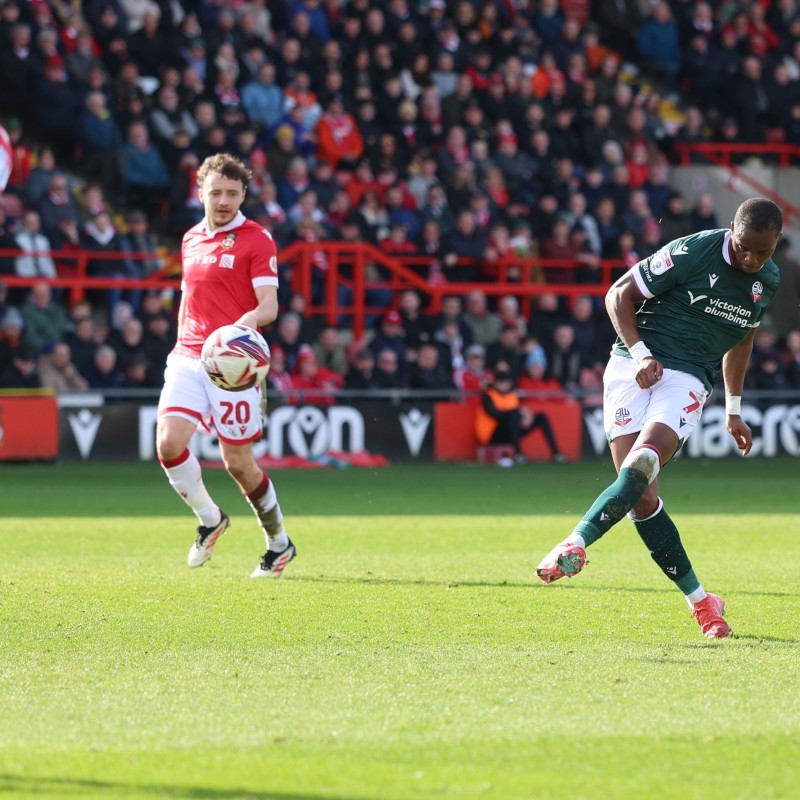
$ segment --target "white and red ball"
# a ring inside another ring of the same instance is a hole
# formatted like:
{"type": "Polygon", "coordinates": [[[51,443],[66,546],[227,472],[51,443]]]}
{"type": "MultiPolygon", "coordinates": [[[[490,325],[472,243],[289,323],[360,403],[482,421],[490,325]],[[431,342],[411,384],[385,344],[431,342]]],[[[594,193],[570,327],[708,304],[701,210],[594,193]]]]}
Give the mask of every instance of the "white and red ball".
{"type": "Polygon", "coordinates": [[[271,357],[269,346],[259,332],[246,326],[234,324],[221,327],[211,333],[204,344],[201,355],[201,361],[208,377],[217,387],[234,392],[243,391],[259,384],[269,372],[271,357]]]}

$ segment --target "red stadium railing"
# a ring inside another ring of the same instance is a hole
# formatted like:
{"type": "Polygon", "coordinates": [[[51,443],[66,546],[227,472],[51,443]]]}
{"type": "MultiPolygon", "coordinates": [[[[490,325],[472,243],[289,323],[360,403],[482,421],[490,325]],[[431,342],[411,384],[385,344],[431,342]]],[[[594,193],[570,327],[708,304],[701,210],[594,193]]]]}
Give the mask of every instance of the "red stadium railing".
{"type": "Polygon", "coordinates": [[[787,167],[793,162],[800,161],[800,146],[792,144],[780,143],[741,143],[737,144],[716,142],[707,142],[703,143],[677,143],[672,145],[679,157],[680,166],[687,166],[693,164],[692,156],[701,156],[707,161],[722,166],[732,166],[735,156],[762,156],[775,159],[780,167],[787,167]]]}
{"type": "MultiPolygon", "coordinates": [[[[395,298],[402,290],[413,289],[420,293],[428,309],[437,313],[444,295],[464,295],[478,288],[492,298],[512,294],[519,299],[522,312],[529,317],[534,297],[551,292],[571,299],[580,295],[602,296],[612,282],[615,271],[625,269],[623,262],[603,260],[594,272],[592,283],[514,281],[509,274],[514,270],[574,270],[580,266],[573,261],[511,257],[500,258],[490,265],[497,278],[491,280],[430,282],[414,269],[427,269],[431,259],[419,256],[396,259],[367,243],[320,242],[316,243],[293,243],[282,251],[279,258],[284,280],[288,279],[292,292],[301,294],[306,301],[308,313],[322,316],[328,323],[335,324],[344,316],[351,318],[354,335],[359,338],[365,331],[365,318],[383,313],[387,308],[367,304],[367,291],[371,289],[389,290],[395,298]],[[339,287],[347,287],[353,300],[346,305],[339,305],[339,287]],[[373,266],[377,266],[382,274],[378,280],[368,278],[373,266]],[[322,285],[321,297],[313,289],[322,285]]],[[[57,263],[58,278],[46,280],[53,286],[67,290],[70,304],[84,299],[88,290],[119,289],[179,289],[179,254],[158,254],[166,262],[164,268],[143,279],[116,277],[92,277],[89,273],[92,260],[153,259],[153,253],[129,253],[76,250],[23,253],[19,250],[0,249],[0,259],[23,255],[52,257],[57,263]],[[68,267],[59,266],[58,262],[68,262],[68,267]]],[[[25,278],[10,274],[0,276],[10,287],[29,287],[40,281],[41,277],[25,278]]],[[[471,266],[476,262],[460,260],[458,265],[471,266]]]]}

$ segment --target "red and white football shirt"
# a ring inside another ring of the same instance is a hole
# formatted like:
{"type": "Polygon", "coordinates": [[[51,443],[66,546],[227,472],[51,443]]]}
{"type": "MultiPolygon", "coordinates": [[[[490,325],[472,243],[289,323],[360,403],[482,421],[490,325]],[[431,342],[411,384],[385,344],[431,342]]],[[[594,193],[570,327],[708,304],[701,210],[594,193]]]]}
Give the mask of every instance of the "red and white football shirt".
{"type": "Polygon", "coordinates": [[[278,286],[277,248],[268,231],[240,213],[226,226],[210,233],[206,218],[184,234],[182,245],[182,285],[184,312],[178,341],[173,352],[199,358],[204,343],[209,334],[221,326],[231,324],[257,306],[256,286],[278,286]]]}

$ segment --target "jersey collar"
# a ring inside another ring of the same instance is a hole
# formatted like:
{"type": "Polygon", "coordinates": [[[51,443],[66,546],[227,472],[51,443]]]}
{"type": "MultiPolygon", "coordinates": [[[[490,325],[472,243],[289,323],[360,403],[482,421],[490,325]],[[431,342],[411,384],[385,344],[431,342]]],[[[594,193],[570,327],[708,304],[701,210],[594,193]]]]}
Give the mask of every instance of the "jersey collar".
{"type": "Polygon", "coordinates": [[[225,226],[214,230],[213,232],[209,230],[207,217],[204,217],[201,224],[203,235],[211,237],[215,236],[219,233],[228,231],[240,227],[247,220],[243,213],[239,211],[232,221],[225,226]]]}
{"type": "Polygon", "coordinates": [[[724,238],[722,246],[722,255],[724,259],[729,266],[733,266],[730,257],[730,252],[731,232],[728,228],[725,232],[724,238]]]}

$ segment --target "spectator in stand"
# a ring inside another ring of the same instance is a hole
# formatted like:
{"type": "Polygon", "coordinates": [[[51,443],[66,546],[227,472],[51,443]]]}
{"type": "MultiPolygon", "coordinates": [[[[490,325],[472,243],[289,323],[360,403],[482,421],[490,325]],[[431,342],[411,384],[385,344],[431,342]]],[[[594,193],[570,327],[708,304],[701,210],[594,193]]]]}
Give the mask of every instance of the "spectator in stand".
{"type": "Polygon", "coordinates": [[[301,317],[294,312],[289,311],[282,314],[278,319],[275,332],[275,342],[283,351],[287,369],[290,373],[294,371],[298,353],[302,344],[311,344],[300,339],[301,326],[301,317]]]}
{"type": "Polygon", "coordinates": [[[416,265],[413,268],[416,273],[427,279],[427,283],[433,286],[442,284],[447,282],[443,267],[444,243],[440,226],[435,220],[430,219],[423,222],[420,238],[417,244],[417,252],[426,259],[422,264],[416,265]]]}
{"type": "Polygon", "coordinates": [[[24,322],[24,342],[26,346],[32,349],[37,356],[62,339],[71,328],[71,324],[63,307],[54,301],[52,287],[45,281],[38,281],[32,287],[28,298],[21,307],[21,312],[24,322]]]}
{"type": "Polygon", "coordinates": [[[455,370],[453,374],[454,383],[461,393],[461,401],[468,404],[473,405],[480,403],[481,394],[486,391],[493,379],[493,372],[486,367],[486,350],[481,344],[474,344],[466,349],[465,358],[465,365],[461,368],[455,370]]]}
{"type": "Polygon", "coordinates": [[[662,159],[652,165],[648,179],[641,188],[646,192],[649,207],[656,220],[660,220],[666,211],[667,203],[672,192],[669,182],[670,173],[668,164],[662,159]]]}
{"type": "Polygon", "coordinates": [[[473,290],[467,295],[465,311],[463,315],[463,320],[469,327],[472,334],[472,341],[485,348],[497,339],[502,328],[503,324],[498,314],[490,311],[486,294],[481,290],[473,290]]]}
{"type": "Polygon", "coordinates": [[[302,404],[307,403],[323,405],[334,404],[335,396],[344,385],[344,380],[341,374],[320,366],[311,345],[302,345],[298,352],[296,367],[293,377],[293,392],[291,396],[291,403],[302,404]]]}
{"type": "Polygon", "coordinates": [[[385,390],[400,389],[405,387],[405,382],[401,368],[401,363],[396,352],[388,348],[380,350],[377,354],[374,376],[376,388],[385,390]]]}
{"type": "Polygon", "coordinates": [[[265,131],[271,130],[279,122],[283,115],[284,96],[281,87],[275,83],[276,73],[274,64],[266,62],[259,67],[257,77],[244,85],[241,94],[242,105],[249,120],[265,131]]]}
{"type": "Polygon", "coordinates": [[[117,356],[117,365],[122,371],[127,373],[128,367],[135,361],[140,358],[146,359],[144,340],[144,325],[137,317],[132,317],[124,321],[120,329],[111,331],[107,339],[107,344],[114,348],[117,356]]]}
{"type": "Polygon", "coordinates": [[[630,195],[628,206],[621,214],[621,222],[624,229],[632,233],[638,242],[641,238],[642,230],[647,221],[654,219],[652,212],[649,206],[646,192],[643,190],[634,190],[630,195]]]}
{"type": "Polygon", "coordinates": [[[800,389],[800,329],[793,329],[788,332],[785,338],[785,344],[783,354],[785,372],[789,386],[794,389],[800,389]]]}
{"type": "MultiPolygon", "coordinates": [[[[142,211],[135,209],[127,214],[127,222],[128,230],[121,238],[119,244],[121,251],[127,255],[122,263],[124,276],[128,278],[142,279],[162,269],[164,265],[162,257],[158,254],[158,246],[156,238],[150,233],[148,216],[142,211]]],[[[139,310],[142,299],[142,290],[138,289],[125,291],[125,296],[135,312],[139,310]]]]}
{"type": "Polygon", "coordinates": [[[691,229],[696,232],[718,229],[720,227],[716,215],[713,196],[707,192],[697,195],[695,203],[689,214],[689,218],[691,229]]]}
{"type": "Polygon", "coordinates": [[[575,340],[575,332],[571,324],[560,324],[554,330],[552,342],[548,343],[549,347],[549,360],[551,367],[551,377],[555,378],[568,392],[577,391],[580,387],[581,372],[583,367],[583,360],[575,340]]]}
{"type": "Polygon", "coordinates": [[[93,363],[89,369],[87,377],[90,388],[112,390],[122,388],[125,383],[126,375],[117,365],[117,353],[111,346],[104,344],[97,348],[93,363]]]}
{"type": "Polygon", "coordinates": [[[511,325],[516,327],[520,335],[521,339],[526,335],[527,323],[520,310],[520,306],[518,298],[513,295],[506,295],[499,298],[497,305],[497,315],[501,324],[501,328],[511,325]]]}
{"type": "Polygon", "coordinates": [[[52,179],[57,174],[64,176],[64,172],[57,167],[54,154],[52,148],[46,145],[38,150],[36,159],[24,188],[24,196],[30,206],[36,207],[49,189],[52,179]]]}
{"type": "Polygon", "coordinates": [[[153,134],[153,142],[162,150],[170,146],[177,131],[184,131],[193,141],[200,133],[200,127],[188,109],[182,105],[177,91],[172,86],[163,85],[157,94],[155,103],[148,115],[149,128],[153,134]]]}
{"type": "Polygon", "coordinates": [[[44,352],[39,358],[37,366],[42,388],[50,389],[58,393],[73,391],[85,391],[88,387],[88,382],[81,376],[72,360],[69,345],[64,342],[56,342],[49,351],[44,352]]]}
{"type": "Polygon", "coordinates": [[[286,365],[286,355],[282,347],[278,345],[271,345],[271,362],[270,369],[266,379],[266,385],[270,403],[274,402],[274,393],[278,393],[284,395],[289,395],[293,388],[293,378],[286,365]]]}
{"type": "Polygon", "coordinates": [[[763,77],[762,60],[754,55],[748,55],[743,60],[740,73],[733,81],[730,90],[726,95],[725,109],[738,121],[743,141],[754,143],[763,142],[765,137],[765,122],[768,118],[768,101],[767,84],[763,77]]]}
{"type": "Polygon", "coordinates": [[[171,176],[168,194],[168,228],[172,231],[182,231],[200,222],[204,216],[204,212],[197,185],[196,177],[200,162],[196,153],[192,151],[187,151],[181,156],[176,168],[171,176]]]}
{"type": "Polygon", "coordinates": [[[441,363],[440,356],[440,348],[431,342],[421,344],[417,354],[416,362],[410,365],[409,372],[409,388],[431,391],[442,391],[454,389],[455,385],[449,372],[441,363]]]}
{"type": "Polygon", "coordinates": [[[151,143],[147,126],[140,122],[135,122],[128,127],[126,144],[122,147],[121,160],[121,170],[122,190],[127,194],[129,202],[145,210],[152,217],[159,210],[161,199],[170,186],[170,176],[165,163],[157,148],[151,143]]]}
{"type": "Polygon", "coordinates": [[[34,210],[24,212],[21,222],[14,237],[16,247],[20,249],[23,254],[15,258],[15,274],[20,277],[32,278],[39,277],[52,279],[57,277],[55,265],[50,253],[51,246],[47,237],[42,233],[40,215],[34,210]]]}
{"type": "MultiPolygon", "coordinates": [[[[83,229],[81,239],[83,246],[90,253],[87,271],[91,277],[116,278],[124,277],[124,260],[112,257],[121,251],[123,245],[120,237],[113,223],[110,215],[107,211],[103,211],[89,220],[83,229]],[[101,254],[109,254],[106,258],[101,254]]],[[[105,303],[108,315],[111,316],[116,305],[122,300],[123,290],[116,287],[102,290],[98,301],[105,303]]]]}
{"type": "Polygon", "coordinates": [[[606,259],[611,257],[610,253],[614,250],[620,231],[620,227],[617,220],[616,207],[612,198],[608,197],[603,197],[597,204],[594,214],[598,227],[598,231],[601,242],[601,256],[606,259]]]}
{"type": "Polygon", "coordinates": [[[568,397],[562,385],[555,379],[547,375],[547,358],[543,347],[537,343],[527,352],[524,371],[517,381],[516,387],[519,392],[549,400],[562,400],[568,397]]]}
{"type": "Polygon", "coordinates": [[[88,315],[73,320],[73,330],[64,336],[64,341],[69,344],[73,360],[79,372],[84,378],[88,378],[97,349],[103,338],[92,317],[88,315]]]}
{"type": "Polygon", "coordinates": [[[570,227],[566,217],[563,213],[554,221],[550,235],[543,240],[541,246],[541,258],[560,261],[559,266],[544,267],[546,283],[574,283],[577,277],[576,260],[578,253],[574,243],[570,240],[570,227]]]}
{"type": "Polygon", "coordinates": [[[441,235],[446,236],[455,228],[455,216],[449,205],[444,187],[440,183],[435,183],[429,188],[426,201],[420,212],[420,220],[423,226],[429,222],[435,222],[438,226],[441,235]]]}
{"type": "Polygon", "coordinates": [[[651,16],[642,25],[639,31],[637,41],[637,52],[640,57],[640,61],[648,72],[662,81],[667,92],[675,92],[678,88],[678,76],[681,66],[681,48],[678,28],[673,19],[669,4],[665,2],[657,2],[653,7],[651,16]]]}
{"type": "Polygon", "coordinates": [[[56,54],[48,57],[43,73],[36,81],[34,95],[34,114],[38,130],[53,149],[59,162],[70,163],[74,157],[75,145],[75,130],[79,101],[68,81],[62,56],[56,54]]]}
{"type": "Polygon", "coordinates": [[[33,91],[37,75],[37,66],[31,46],[32,36],[31,25],[19,19],[19,7],[14,4],[5,4],[4,9],[11,7],[16,9],[17,19],[6,26],[9,30],[8,41],[3,40],[0,50],[0,74],[4,77],[0,84],[0,107],[9,114],[20,118],[27,124],[30,117],[33,98],[33,91]]]}
{"type": "Polygon", "coordinates": [[[313,346],[314,353],[320,366],[344,376],[348,368],[347,359],[344,346],[341,340],[339,329],[332,325],[327,325],[322,329],[313,346]]]}
{"type": "Polygon", "coordinates": [[[640,239],[637,243],[637,251],[642,259],[651,256],[669,241],[663,235],[663,230],[661,225],[654,218],[646,221],[643,227],[640,239]]]}
{"type": "Polygon", "coordinates": [[[369,390],[378,388],[378,383],[375,374],[375,356],[371,350],[367,348],[361,348],[356,353],[353,362],[349,367],[345,381],[345,388],[351,390],[369,390]]]}
{"type": "MultiPolygon", "coordinates": [[[[0,205],[0,250],[8,249],[11,250],[16,249],[18,245],[14,237],[14,230],[12,225],[10,225],[4,208],[0,205]]],[[[0,276],[15,274],[15,262],[13,257],[9,255],[0,255],[0,276]]],[[[0,303],[0,320],[2,320],[3,307],[0,303]]],[[[5,296],[1,299],[5,300],[5,296]]]]}
{"type": "Polygon", "coordinates": [[[693,231],[683,194],[678,191],[673,191],[669,195],[664,213],[661,218],[662,235],[665,241],[672,241],[678,238],[688,235],[693,231]]]}
{"type": "Polygon", "coordinates": [[[478,230],[474,214],[468,209],[463,209],[458,213],[454,230],[446,236],[443,245],[443,255],[442,262],[445,275],[449,281],[473,282],[479,279],[482,260],[486,246],[486,236],[478,230]],[[460,260],[466,260],[470,263],[459,263],[460,260]]]}
{"type": "Polygon", "coordinates": [[[5,191],[24,198],[25,194],[24,190],[32,169],[33,155],[28,143],[28,138],[20,120],[16,118],[11,118],[6,126],[10,149],[10,158],[9,171],[5,191]]]}
{"type": "Polygon", "coordinates": [[[454,369],[462,369],[465,364],[465,352],[466,348],[465,341],[460,332],[458,319],[448,319],[437,329],[433,331],[432,341],[439,345],[440,355],[440,362],[444,369],[452,375],[454,369]]]}
{"type": "Polygon", "coordinates": [[[22,346],[23,341],[24,321],[18,308],[12,305],[8,305],[0,319],[0,365],[10,363],[12,352],[22,346]]]}
{"type": "Polygon", "coordinates": [[[329,161],[336,167],[342,160],[354,164],[360,158],[364,151],[364,142],[354,116],[345,111],[344,100],[340,95],[334,95],[328,102],[324,113],[317,124],[317,158],[329,161]]]}
{"type": "MultiPolygon", "coordinates": [[[[741,135],[739,123],[735,117],[727,116],[722,119],[712,137],[713,141],[725,146],[741,147],[745,143],[741,135]]],[[[734,151],[725,154],[730,158],[731,163],[736,164],[741,164],[745,161],[746,152],[738,152],[734,151]]]]}
{"type": "Polygon", "coordinates": [[[167,358],[175,344],[176,338],[176,332],[169,313],[164,310],[157,313],[149,315],[144,318],[144,324],[145,328],[142,340],[142,348],[147,364],[147,384],[152,387],[162,387],[167,358]]]}
{"type": "Polygon", "coordinates": [[[0,388],[11,389],[38,389],[42,387],[36,364],[36,353],[26,345],[22,345],[10,353],[11,362],[5,366],[0,374],[0,388]]]}
{"type": "Polygon", "coordinates": [[[68,178],[64,174],[54,173],[50,180],[46,194],[41,198],[36,207],[39,213],[40,221],[43,234],[49,239],[57,234],[60,222],[65,219],[69,219],[78,223],[80,219],[80,209],[70,186],[68,178]]]}
{"type": "Polygon", "coordinates": [[[293,207],[301,195],[310,188],[310,180],[308,164],[302,156],[294,156],[288,163],[285,173],[276,179],[277,187],[277,200],[281,207],[287,210],[293,207]]]}
{"type": "Polygon", "coordinates": [[[382,316],[379,327],[369,345],[376,357],[383,350],[391,350],[397,355],[401,373],[405,362],[406,351],[405,340],[405,334],[402,324],[403,320],[399,312],[391,309],[382,316]]]}
{"type": "Polygon", "coordinates": [[[83,109],[78,116],[76,137],[82,160],[82,167],[89,179],[97,179],[105,192],[109,192],[114,187],[118,174],[119,153],[122,145],[122,138],[115,121],[108,107],[105,94],[99,91],[92,91],[86,96],[83,109]]]}
{"type": "Polygon", "coordinates": [[[421,302],[420,297],[416,290],[409,289],[402,292],[399,299],[398,309],[401,316],[401,326],[404,332],[404,341],[406,349],[417,350],[422,341],[430,341],[431,336],[430,319],[421,313],[421,302]]]}
{"type": "Polygon", "coordinates": [[[521,337],[517,325],[506,325],[502,329],[497,340],[487,347],[486,361],[489,368],[496,371],[499,364],[503,363],[511,370],[514,382],[521,373],[524,362],[524,355],[521,345],[521,337]]]}

